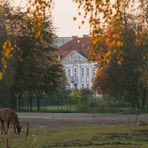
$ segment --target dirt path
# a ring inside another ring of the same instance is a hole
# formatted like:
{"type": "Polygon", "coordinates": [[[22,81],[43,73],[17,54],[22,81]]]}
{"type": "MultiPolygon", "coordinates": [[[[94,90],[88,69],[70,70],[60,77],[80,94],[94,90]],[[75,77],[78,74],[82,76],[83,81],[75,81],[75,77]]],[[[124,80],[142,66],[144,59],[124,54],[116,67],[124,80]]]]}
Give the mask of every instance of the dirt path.
{"type": "MultiPolygon", "coordinates": [[[[136,116],[134,115],[130,115],[112,114],[95,114],[77,113],[18,113],[18,115],[23,125],[26,125],[26,122],[29,121],[30,125],[33,127],[66,127],[80,125],[130,125],[135,125],[136,123],[136,116]]],[[[138,121],[142,120],[148,122],[148,114],[141,114],[143,115],[138,115],[138,121]]]]}

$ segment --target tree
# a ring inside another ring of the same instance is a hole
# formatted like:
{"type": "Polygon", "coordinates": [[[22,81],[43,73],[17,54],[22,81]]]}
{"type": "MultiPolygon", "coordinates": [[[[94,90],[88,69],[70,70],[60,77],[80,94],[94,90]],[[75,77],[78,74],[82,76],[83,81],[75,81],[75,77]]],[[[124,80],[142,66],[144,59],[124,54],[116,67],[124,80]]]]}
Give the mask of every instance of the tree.
{"type": "Polygon", "coordinates": [[[138,107],[139,109],[140,105],[144,110],[145,106],[143,102],[147,103],[146,102],[146,98],[144,86],[144,81],[141,81],[141,77],[143,72],[142,68],[146,66],[146,63],[148,61],[143,58],[145,54],[145,47],[143,47],[143,44],[138,46],[135,44],[136,34],[137,33],[129,24],[128,28],[123,29],[121,33],[122,37],[123,46],[121,50],[123,51],[123,57],[124,59],[121,65],[117,64],[114,60],[114,58],[112,58],[110,63],[98,70],[98,72],[94,81],[94,85],[97,91],[102,94],[108,94],[112,96],[117,100],[126,100],[130,103],[132,107],[138,107]]]}
{"type": "MultiPolygon", "coordinates": [[[[35,39],[38,39],[38,42],[41,43],[43,39],[42,37],[42,33],[43,23],[46,16],[47,15],[45,15],[48,10],[49,14],[51,13],[50,11],[52,7],[53,3],[53,1],[51,0],[28,0],[28,4],[29,4],[27,9],[26,12],[27,15],[25,15],[26,17],[25,16],[24,20],[29,22],[30,20],[30,16],[32,16],[32,24],[31,28],[32,34],[33,34],[35,39]]],[[[3,54],[1,58],[3,59],[2,62],[1,66],[2,68],[0,71],[0,80],[2,80],[3,76],[4,75],[7,68],[7,62],[11,56],[11,53],[15,51],[16,49],[16,47],[11,42],[9,38],[6,38],[3,43],[3,54]]],[[[4,6],[9,4],[10,1],[1,0],[0,3],[0,12],[2,15],[3,13],[5,18],[5,13],[4,14],[3,8],[4,6]]],[[[11,27],[12,24],[8,26],[10,27],[9,29],[8,27],[7,33],[11,31],[12,28],[11,27]]],[[[6,16],[6,17],[10,17],[8,16],[10,15],[6,16]]],[[[8,14],[8,12],[6,11],[7,12],[6,14],[8,14]]],[[[8,8],[7,6],[8,10],[10,7],[8,8]]],[[[5,8],[4,10],[6,10],[5,8]]]]}
{"type": "MultiPolygon", "coordinates": [[[[15,94],[19,94],[22,96],[26,95],[32,97],[37,97],[38,99],[38,110],[39,108],[39,99],[42,97],[46,96],[52,91],[58,87],[66,85],[65,84],[64,76],[64,72],[62,69],[62,65],[54,58],[53,54],[56,49],[53,45],[54,34],[52,32],[51,24],[50,20],[46,20],[44,23],[43,32],[42,31],[43,38],[42,36],[43,41],[41,45],[37,43],[39,41],[32,36],[31,35],[31,31],[32,30],[28,28],[24,29],[21,29],[21,35],[23,35],[21,39],[21,36],[17,36],[17,42],[20,44],[19,47],[21,50],[17,52],[17,58],[15,80],[14,86],[15,90],[15,94]],[[30,44],[26,43],[30,42],[30,44]]],[[[29,27],[31,28],[30,25],[29,23],[29,27]]],[[[31,101],[30,100],[30,105],[31,105],[31,101]]]]}
{"type": "Polygon", "coordinates": [[[107,69],[105,68],[97,68],[97,70],[95,78],[93,79],[93,83],[95,91],[99,93],[100,94],[105,94],[109,93],[108,86],[107,88],[108,84],[107,74],[105,70],[107,69]]]}
{"type": "Polygon", "coordinates": [[[143,96],[142,102],[145,102],[146,96],[144,92],[148,92],[143,91],[144,81],[141,81],[142,72],[146,68],[148,59],[148,53],[147,49],[148,45],[148,36],[147,31],[148,33],[147,4],[147,0],[140,0],[137,2],[134,1],[118,0],[113,1],[109,0],[104,1],[104,0],[97,1],[95,0],[73,0],[79,5],[80,11],[83,9],[85,10],[84,19],[88,16],[90,17],[91,35],[92,42],[91,57],[97,61],[99,66],[104,68],[100,77],[101,79],[100,81],[98,76],[96,84],[102,85],[97,87],[97,89],[102,92],[105,91],[110,94],[117,98],[117,96],[123,96],[129,99],[130,104],[134,107],[138,107],[141,102],[141,96],[143,96]],[[139,11],[139,13],[135,13],[136,7],[139,11]],[[120,73],[118,76],[116,72],[120,73]],[[111,80],[112,77],[115,81],[111,80]],[[118,84],[118,88],[116,85],[114,84],[118,84]],[[122,79],[124,80],[122,84],[122,79]]]}
{"type": "Polygon", "coordinates": [[[0,16],[0,70],[1,71],[6,74],[3,77],[3,75],[0,71],[0,80],[1,80],[0,83],[0,104],[3,106],[8,106],[6,105],[10,104],[11,92],[11,87],[13,79],[13,72],[12,72],[13,70],[11,62],[12,59],[9,56],[9,60],[7,59],[8,55],[9,53],[10,55],[9,49],[5,54],[4,48],[3,50],[4,43],[7,39],[8,35],[7,36],[7,31],[6,22],[4,20],[9,16],[9,12],[13,10],[8,9],[7,4],[5,4],[5,6],[4,4],[2,8],[0,5],[0,13],[1,11],[0,16]],[[8,62],[9,64],[9,65],[7,64],[8,62]]]}
{"type": "MultiPolygon", "coordinates": [[[[38,110],[39,108],[39,101],[41,97],[45,97],[46,96],[52,91],[58,88],[63,88],[64,90],[65,84],[65,78],[63,68],[61,64],[55,59],[54,53],[56,49],[53,44],[53,43],[55,36],[53,32],[53,27],[50,19],[48,16],[44,21],[42,31],[42,43],[38,38],[34,38],[34,36],[32,33],[32,24],[33,26],[32,18],[24,24],[24,18],[27,14],[19,11],[18,12],[14,11],[12,14],[9,10],[9,17],[8,17],[4,20],[6,28],[11,28],[11,32],[8,32],[9,39],[17,49],[15,53],[13,53],[13,59],[11,67],[14,68],[13,73],[14,73],[13,78],[13,82],[11,85],[12,94],[12,98],[16,97],[19,101],[20,102],[22,96],[30,97],[30,110],[32,106],[32,97],[36,97],[38,101],[38,110]]],[[[15,103],[16,99],[11,101],[15,103]]]]}

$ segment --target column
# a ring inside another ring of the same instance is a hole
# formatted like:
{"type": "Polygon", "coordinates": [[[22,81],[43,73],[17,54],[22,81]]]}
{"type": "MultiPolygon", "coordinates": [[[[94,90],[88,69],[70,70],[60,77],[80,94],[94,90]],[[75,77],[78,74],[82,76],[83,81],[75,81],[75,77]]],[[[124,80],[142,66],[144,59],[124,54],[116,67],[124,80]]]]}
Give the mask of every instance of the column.
{"type": "Polygon", "coordinates": [[[77,81],[78,89],[80,89],[80,64],[78,62],[77,69],[77,81]]]}

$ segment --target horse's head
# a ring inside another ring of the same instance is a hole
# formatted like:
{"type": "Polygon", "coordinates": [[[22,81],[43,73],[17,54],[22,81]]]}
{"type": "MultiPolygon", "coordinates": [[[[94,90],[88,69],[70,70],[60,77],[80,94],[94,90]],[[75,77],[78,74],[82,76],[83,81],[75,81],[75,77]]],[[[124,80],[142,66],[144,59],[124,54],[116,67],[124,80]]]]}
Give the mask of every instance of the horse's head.
{"type": "Polygon", "coordinates": [[[19,136],[20,135],[22,127],[23,126],[17,126],[17,131],[19,136]]]}

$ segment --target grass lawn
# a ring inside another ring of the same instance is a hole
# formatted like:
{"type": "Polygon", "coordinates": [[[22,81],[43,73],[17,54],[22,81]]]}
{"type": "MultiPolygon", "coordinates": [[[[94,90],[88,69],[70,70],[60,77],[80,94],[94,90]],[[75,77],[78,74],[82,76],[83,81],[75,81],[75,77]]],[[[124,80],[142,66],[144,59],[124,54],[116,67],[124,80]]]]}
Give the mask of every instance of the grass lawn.
{"type": "MultiPolygon", "coordinates": [[[[82,127],[78,126],[74,126],[76,127],[62,128],[34,128],[30,129],[30,136],[27,137],[23,136],[24,134],[23,132],[21,136],[14,136],[12,131],[13,130],[9,131],[9,142],[10,148],[61,148],[65,147],[70,148],[119,148],[148,148],[148,126],[142,127],[137,127],[105,126],[84,126],[82,127]]],[[[6,137],[5,137],[0,136],[0,148],[6,148],[6,137]]]]}
{"type": "Polygon", "coordinates": [[[76,111],[76,106],[74,105],[69,106],[67,105],[62,105],[64,106],[61,105],[59,106],[47,106],[46,109],[48,111],[59,111],[57,110],[62,111],[67,110],[72,111],[76,111]]]}
{"type": "MultiPolygon", "coordinates": [[[[67,111],[72,112],[76,112],[77,111],[77,107],[74,105],[69,106],[71,105],[63,105],[63,106],[61,105],[57,106],[59,105],[53,105],[51,106],[41,106],[40,109],[42,112],[62,112],[66,111],[67,113],[67,111]]],[[[37,112],[37,106],[33,106],[32,109],[33,112],[37,112]]],[[[23,111],[27,110],[26,111],[30,110],[26,107],[25,107],[21,110],[25,110],[23,111]]]]}

